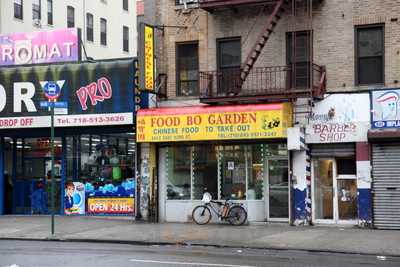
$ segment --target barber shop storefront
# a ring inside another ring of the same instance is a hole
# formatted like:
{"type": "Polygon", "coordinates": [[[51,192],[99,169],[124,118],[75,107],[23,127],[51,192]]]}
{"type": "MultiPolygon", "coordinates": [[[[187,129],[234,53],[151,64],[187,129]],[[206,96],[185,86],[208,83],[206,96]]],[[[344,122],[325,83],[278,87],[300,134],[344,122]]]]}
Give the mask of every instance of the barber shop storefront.
{"type": "Polygon", "coordinates": [[[56,213],[68,215],[135,215],[135,158],[136,146],[134,130],[134,59],[100,61],[93,63],[75,63],[9,67],[5,67],[0,70],[0,208],[1,214],[49,214],[51,210],[50,194],[52,170],[52,148],[50,136],[51,130],[51,110],[50,105],[54,105],[54,123],[55,129],[54,152],[55,203],[56,213]]]}
{"type": "Polygon", "coordinates": [[[316,103],[306,131],[306,141],[310,149],[312,220],[315,223],[340,224],[358,224],[363,225],[370,224],[371,218],[371,204],[370,199],[371,181],[367,134],[369,127],[369,94],[345,94],[340,93],[327,95],[324,100],[316,103]]]}
{"type": "Polygon", "coordinates": [[[242,105],[213,107],[207,106],[199,106],[180,108],[158,108],[139,111],[137,117],[138,132],[137,141],[143,143],[155,143],[158,160],[157,170],[158,176],[158,210],[160,221],[179,222],[190,221],[193,207],[199,204],[205,191],[209,192],[214,200],[222,200],[229,199],[244,203],[248,212],[248,221],[289,221],[290,186],[288,178],[288,153],[286,143],[286,129],[291,123],[291,106],[286,103],[274,104],[242,105]]]}

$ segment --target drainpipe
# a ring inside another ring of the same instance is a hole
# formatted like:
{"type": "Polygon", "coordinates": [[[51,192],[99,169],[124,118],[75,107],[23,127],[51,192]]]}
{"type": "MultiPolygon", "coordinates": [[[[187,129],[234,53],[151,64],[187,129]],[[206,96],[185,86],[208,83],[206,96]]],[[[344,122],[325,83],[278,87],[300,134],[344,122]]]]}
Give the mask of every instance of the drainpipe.
{"type": "Polygon", "coordinates": [[[2,33],[2,17],[3,19],[2,10],[2,6],[0,3],[0,33],[2,33]]]}
{"type": "MultiPolygon", "coordinates": [[[[81,40],[82,44],[80,49],[85,49],[86,42],[85,44],[86,38],[86,6],[86,0],[83,0],[83,7],[82,9],[83,21],[81,40]]],[[[87,60],[86,51],[85,53],[85,60],[87,60]]]]}

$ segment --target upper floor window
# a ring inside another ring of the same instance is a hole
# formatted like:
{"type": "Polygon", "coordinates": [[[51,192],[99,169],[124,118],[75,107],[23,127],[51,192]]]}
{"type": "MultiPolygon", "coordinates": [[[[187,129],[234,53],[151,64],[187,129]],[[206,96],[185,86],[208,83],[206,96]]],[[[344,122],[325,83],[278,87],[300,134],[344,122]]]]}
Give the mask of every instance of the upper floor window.
{"type": "Polygon", "coordinates": [[[198,42],[192,43],[178,44],[177,47],[177,96],[194,96],[199,94],[198,83],[199,68],[198,64],[198,42]]]}
{"type": "Polygon", "coordinates": [[[74,7],[71,6],[67,6],[67,27],[70,28],[76,27],[75,26],[75,11],[74,7]]]}
{"type": "Polygon", "coordinates": [[[103,18],[101,18],[100,21],[100,41],[101,45],[107,45],[107,20],[103,18]]]}
{"type": "Polygon", "coordinates": [[[53,23],[53,1],[51,0],[47,0],[47,23],[50,25],[54,24],[53,23]]]}
{"type": "Polygon", "coordinates": [[[123,0],[123,10],[124,10],[128,11],[128,0],[123,0]]]}
{"type": "Polygon", "coordinates": [[[373,26],[362,26],[356,27],[356,85],[379,84],[384,84],[384,25],[375,25],[373,26]]]}
{"type": "Polygon", "coordinates": [[[237,83],[241,70],[240,71],[241,63],[241,38],[230,38],[228,39],[221,39],[217,40],[217,65],[218,69],[217,82],[217,89],[218,93],[234,93],[238,90],[237,83]]]}
{"type": "Polygon", "coordinates": [[[129,28],[125,26],[123,26],[123,51],[128,52],[129,52],[129,28]]]}
{"type": "Polygon", "coordinates": [[[291,88],[309,88],[311,81],[310,56],[311,32],[309,31],[299,31],[297,32],[291,32],[287,33],[286,59],[291,71],[287,74],[290,75],[288,81],[288,86],[291,88]]]}
{"type": "Polygon", "coordinates": [[[23,0],[14,0],[14,18],[21,19],[23,19],[23,0]]]}
{"type": "Polygon", "coordinates": [[[93,28],[93,15],[91,13],[87,13],[86,16],[86,39],[89,41],[93,41],[94,37],[93,28]]]}
{"type": "Polygon", "coordinates": [[[40,20],[41,18],[41,0],[33,0],[32,3],[32,16],[33,20],[40,20]]]}

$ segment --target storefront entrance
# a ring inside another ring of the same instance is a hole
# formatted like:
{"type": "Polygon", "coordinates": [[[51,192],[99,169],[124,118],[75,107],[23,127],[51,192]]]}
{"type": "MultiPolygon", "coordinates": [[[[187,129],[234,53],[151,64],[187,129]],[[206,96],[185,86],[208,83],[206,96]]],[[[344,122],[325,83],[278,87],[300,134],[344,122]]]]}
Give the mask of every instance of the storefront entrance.
{"type": "Polygon", "coordinates": [[[355,172],[355,163],[354,159],[348,158],[320,158],[313,160],[313,170],[313,181],[312,185],[313,199],[312,207],[313,221],[317,223],[340,223],[357,224],[357,182],[355,172]]]}
{"type": "MultiPolygon", "coordinates": [[[[55,156],[54,170],[55,186],[55,214],[115,215],[134,215],[135,207],[135,155],[136,151],[135,136],[131,133],[116,133],[100,135],[94,134],[64,136],[55,138],[54,146],[55,156]],[[68,187],[74,189],[69,196],[68,187]],[[65,205],[69,201],[71,206],[65,205]]],[[[5,214],[51,214],[51,143],[49,137],[37,138],[16,138],[4,137],[4,169],[5,185],[4,189],[5,214]]]]}
{"type": "Polygon", "coordinates": [[[168,221],[187,221],[191,213],[193,204],[201,200],[204,191],[209,192],[215,200],[222,200],[229,199],[244,203],[248,210],[250,221],[281,221],[288,222],[289,216],[288,156],[285,144],[200,144],[196,145],[177,145],[160,148],[160,195],[161,219],[168,221]]]}
{"type": "MultiPolygon", "coordinates": [[[[51,205],[51,185],[50,181],[51,173],[51,157],[50,140],[47,138],[6,138],[5,153],[6,184],[5,191],[5,214],[46,214],[50,213],[51,205]]],[[[62,158],[61,138],[56,138],[55,143],[55,202],[56,214],[60,211],[61,180],[62,166],[61,162],[62,158]]]]}
{"type": "Polygon", "coordinates": [[[288,168],[288,162],[287,158],[279,158],[271,159],[267,160],[267,171],[268,169],[266,188],[267,191],[266,194],[268,197],[266,203],[266,212],[268,221],[288,221],[289,215],[289,191],[288,168]]]}

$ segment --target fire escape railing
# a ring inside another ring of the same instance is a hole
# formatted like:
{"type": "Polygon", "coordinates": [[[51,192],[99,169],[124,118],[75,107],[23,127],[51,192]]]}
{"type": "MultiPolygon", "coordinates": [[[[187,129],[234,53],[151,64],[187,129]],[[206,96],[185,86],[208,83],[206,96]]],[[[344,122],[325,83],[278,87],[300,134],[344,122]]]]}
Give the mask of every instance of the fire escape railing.
{"type": "Polygon", "coordinates": [[[305,82],[299,82],[293,75],[292,70],[292,66],[257,67],[252,69],[244,83],[241,81],[241,69],[217,71],[202,71],[199,73],[200,83],[200,99],[231,96],[268,96],[277,95],[289,97],[293,95],[310,92],[311,91],[313,96],[318,96],[324,93],[326,76],[325,67],[313,63],[312,74],[305,82]]]}

